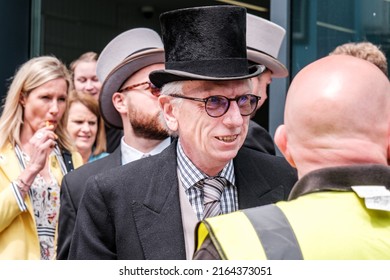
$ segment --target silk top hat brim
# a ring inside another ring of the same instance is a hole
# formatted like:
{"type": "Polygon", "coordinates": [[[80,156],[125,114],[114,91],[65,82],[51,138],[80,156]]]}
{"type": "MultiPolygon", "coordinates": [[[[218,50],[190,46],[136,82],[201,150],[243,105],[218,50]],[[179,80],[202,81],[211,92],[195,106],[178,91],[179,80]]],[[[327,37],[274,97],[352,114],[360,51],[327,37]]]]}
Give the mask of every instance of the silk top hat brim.
{"type": "Polygon", "coordinates": [[[102,85],[101,93],[99,98],[101,113],[105,122],[114,127],[119,128],[123,128],[122,120],[120,115],[114,106],[112,100],[113,94],[118,91],[125,81],[136,72],[147,66],[159,63],[164,63],[164,49],[151,49],[145,51],[139,52],[131,56],[126,59],[109,73],[102,85]]]}
{"type": "Polygon", "coordinates": [[[248,52],[247,51],[248,60],[252,63],[257,64],[261,64],[268,68],[272,73],[272,77],[284,77],[288,76],[288,69],[277,59],[280,48],[286,33],[284,28],[268,20],[247,13],[247,31],[246,36],[248,52]]]}
{"type": "Polygon", "coordinates": [[[249,68],[249,72],[250,74],[242,76],[221,77],[200,75],[178,70],[160,70],[154,71],[150,73],[149,77],[152,83],[156,85],[157,87],[161,87],[167,83],[171,82],[180,81],[196,80],[215,81],[224,81],[239,80],[251,78],[260,75],[266,68],[262,65],[255,65],[249,68]]]}
{"type": "Polygon", "coordinates": [[[153,71],[149,77],[152,83],[159,87],[169,82],[191,80],[223,81],[247,79],[257,76],[264,70],[259,66],[249,66],[247,58],[246,37],[246,9],[241,7],[224,5],[212,6],[200,7],[181,9],[163,13],[160,17],[161,32],[164,45],[166,62],[164,70],[153,71]]]}

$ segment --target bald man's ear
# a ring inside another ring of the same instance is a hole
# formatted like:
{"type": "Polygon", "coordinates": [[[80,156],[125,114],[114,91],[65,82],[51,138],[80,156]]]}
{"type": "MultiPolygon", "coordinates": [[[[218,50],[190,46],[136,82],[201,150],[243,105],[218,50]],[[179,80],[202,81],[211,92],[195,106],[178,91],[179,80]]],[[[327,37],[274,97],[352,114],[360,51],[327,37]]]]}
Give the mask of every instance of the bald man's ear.
{"type": "Polygon", "coordinates": [[[288,147],[286,131],[285,125],[280,125],[275,132],[274,141],[277,146],[282,154],[292,167],[296,168],[295,162],[294,161],[288,149],[288,147]]]}

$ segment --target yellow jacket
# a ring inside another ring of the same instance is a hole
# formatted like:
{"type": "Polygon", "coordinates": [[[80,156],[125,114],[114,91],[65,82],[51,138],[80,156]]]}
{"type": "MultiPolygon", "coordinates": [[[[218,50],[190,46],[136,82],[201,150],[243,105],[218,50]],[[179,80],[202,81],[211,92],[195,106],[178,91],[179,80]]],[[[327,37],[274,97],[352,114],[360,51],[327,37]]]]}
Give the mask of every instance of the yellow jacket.
{"type": "MultiPolygon", "coordinates": [[[[30,259],[40,259],[40,247],[37,233],[32,205],[29,196],[26,196],[25,203],[27,207],[27,211],[23,212],[20,209],[10,186],[11,182],[16,180],[21,172],[21,168],[13,146],[9,142],[0,152],[0,259],[9,259],[7,260],[21,259],[25,260],[30,259]]],[[[58,184],[61,184],[62,176],[61,167],[55,156],[50,157],[50,165],[58,184]]],[[[79,153],[72,153],[72,160],[75,168],[82,166],[82,159],[79,153]]]]}

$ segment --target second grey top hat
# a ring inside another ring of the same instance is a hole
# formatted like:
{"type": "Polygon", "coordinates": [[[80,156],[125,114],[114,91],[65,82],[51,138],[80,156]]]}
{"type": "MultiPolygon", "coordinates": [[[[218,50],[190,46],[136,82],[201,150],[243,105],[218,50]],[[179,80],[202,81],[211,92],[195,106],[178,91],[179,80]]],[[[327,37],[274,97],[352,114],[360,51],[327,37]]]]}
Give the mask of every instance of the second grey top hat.
{"type": "Polygon", "coordinates": [[[213,6],[199,7],[176,10],[164,13],[160,16],[160,20],[162,36],[166,53],[166,70],[153,71],[150,75],[150,81],[158,87],[170,82],[185,80],[207,80],[212,81],[235,80],[250,78],[259,75],[264,69],[259,65],[248,67],[246,43],[246,9],[241,7],[222,5],[213,6]]]}
{"type": "Polygon", "coordinates": [[[135,28],[122,33],[109,42],[100,55],[97,64],[97,76],[102,83],[102,87],[99,99],[100,107],[103,118],[108,124],[117,128],[122,128],[123,126],[121,117],[113,105],[112,100],[113,94],[118,91],[125,81],[137,71],[147,66],[158,63],[164,63],[164,53],[163,44],[159,35],[153,30],[146,28],[135,28]]]}
{"type": "Polygon", "coordinates": [[[277,58],[283,40],[285,36],[285,29],[278,25],[265,19],[249,14],[247,14],[247,35],[248,60],[256,64],[261,64],[271,70],[273,77],[284,77],[288,76],[288,70],[277,58]]]}

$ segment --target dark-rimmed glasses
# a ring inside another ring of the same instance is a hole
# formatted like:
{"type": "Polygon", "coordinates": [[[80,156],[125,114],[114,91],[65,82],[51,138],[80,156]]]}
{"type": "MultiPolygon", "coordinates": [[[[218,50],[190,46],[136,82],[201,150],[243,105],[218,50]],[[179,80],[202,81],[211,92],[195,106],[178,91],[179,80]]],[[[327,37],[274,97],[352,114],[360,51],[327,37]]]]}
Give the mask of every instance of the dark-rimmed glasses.
{"type": "Polygon", "coordinates": [[[210,96],[206,98],[198,98],[183,96],[185,95],[172,94],[171,96],[177,98],[181,98],[190,100],[194,101],[203,102],[205,105],[205,110],[209,116],[215,118],[223,116],[229,109],[231,101],[236,101],[241,115],[246,116],[251,115],[256,109],[258,102],[261,98],[258,96],[251,94],[247,94],[239,96],[235,98],[229,98],[224,96],[218,95],[214,96],[210,96]]]}
{"type": "Polygon", "coordinates": [[[160,90],[161,89],[155,86],[155,85],[148,81],[140,83],[131,85],[126,87],[119,90],[117,91],[120,93],[131,90],[137,87],[144,85],[149,85],[145,88],[143,88],[143,90],[147,90],[153,95],[157,97],[159,97],[161,93],[160,90]]]}

